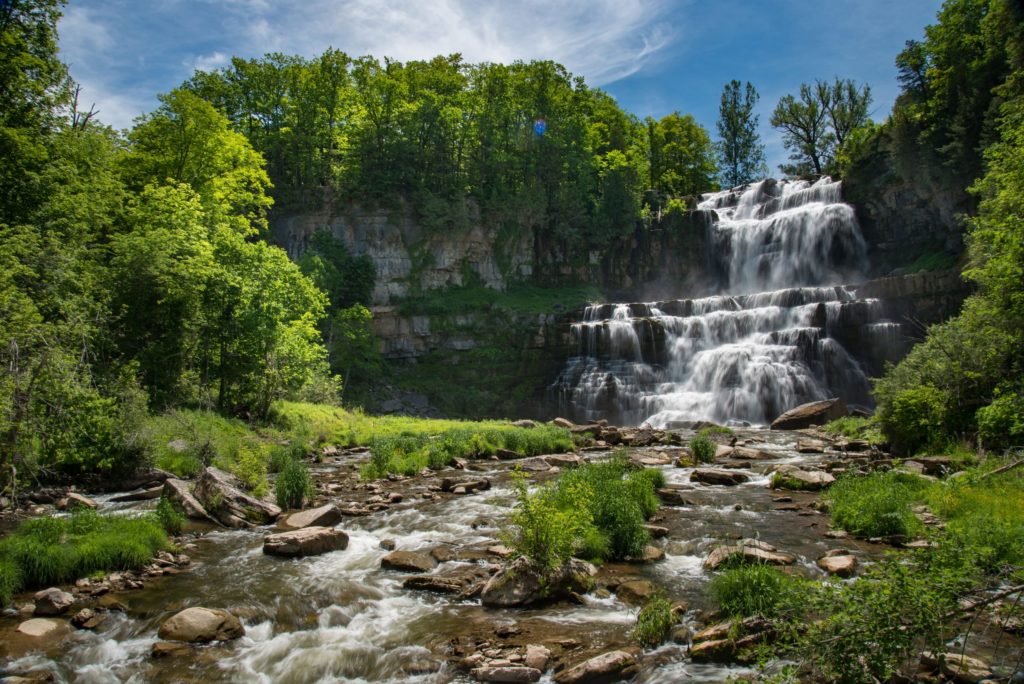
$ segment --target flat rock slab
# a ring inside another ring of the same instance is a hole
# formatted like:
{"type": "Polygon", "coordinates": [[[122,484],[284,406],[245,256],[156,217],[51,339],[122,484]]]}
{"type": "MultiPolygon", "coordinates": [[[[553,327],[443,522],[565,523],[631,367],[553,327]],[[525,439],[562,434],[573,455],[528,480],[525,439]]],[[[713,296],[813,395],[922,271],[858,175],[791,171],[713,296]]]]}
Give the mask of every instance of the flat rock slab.
{"type": "Polygon", "coordinates": [[[652,582],[645,580],[630,580],[618,585],[615,591],[618,598],[629,606],[640,606],[657,593],[657,588],[652,582]]]}
{"type": "Polygon", "coordinates": [[[775,488],[811,491],[816,491],[828,487],[835,481],[835,477],[827,472],[815,470],[804,470],[789,464],[782,464],[775,471],[780,477],[772,481],[775,488]]]}
{"type": "Polygon", "coordinates": [[[287,516],[279,524],[283,527],[289,529],[299,529],[309,527],[332,527],[340,522],[343,517],[340,510],[331,504],[319,507],[300,511],[287,516]]]}
{"type": "Polygon", "coordinates": [[[929,651],[921,654],[921,663],[927,667],[938,670],[945,676],[957,682],[964,684],[971,684],[989,678],[992,674],[991,670],[987,664],[978,659],[957,653],[934,654],[929,651]]]}
{"type": "Polygon", "coordinates": [[[855,573],[858,563],[856,557],[850,554],[843,554],[839,555],[828,555],[818,560],[817,565],[823,570],[829,574],[841,577],[850,577],[855,573]]]}
{"type": "Polygon", "coordinates": [[[269,535],[264,539],[263,552],[270,555],[293,557],[311,556],[346,549],[348,544],[348,535],[344,532],[331,527],[311,526],[292,531],[269,535]]]}
{"type": "Polygon", "coordinates": [[[550,467],[576,467],[581,465],[584,461],[582,457],[574,454],[554,454],[541,457],[550,467]]]}
{"type": "Polygon", "coordinates": [[[33,638],[39,638],[54,635],[66,626],[63,622],[58,620],[42,618],[33,618],[19,624],[17,628],[17,632],[33,638]]]}
{"type": "Polygon", "coordinates": [[[495,667],[481,667],[471,670],[471,674],[476,681],[483,682],[527,683],[538,682],[543,674],[539,669],[522,666],[509,666],[495,667]]]}
{"type": "Polygon", "coordinates": [[[749,481],[749,476],[742,472],[735,470],[731,470],[712,468],[699,468],[694,470],[690,477],[691,481],[698,482],[710,485],[716,485],[735,486],[749,481]]]}
{"type": "Polygon", "coordinates": [[[619,681],[629,679],[637,673],[637,663],[634,656],[624,651],[616,650],[594,657],[555,675],[554,680],[557,684],[592,684],[619,681]]]}
{"type": "Polygon", "coordinates": [[[437,565],[437,561],[429,555],[423,553],[408,551],[393,551],[382,558],[381,563],[381,568],[407,572],[416,572],[423,573],[429,571],[437,565]]]}
{"type": "Polygon", "coordinates": [[[200,607],[191,607],[177,613],[162,624],[158,631],[158,635],[162,640],[196,643],[216,641],[227,641],[245,635],[245,630],[239,619],[227,611],[200,607]]]}
{"type": "Polygon", "coordinates": [[[157,499],[163,494],[163,484],[144,489],[141,489],[115,496],[110,499],[111,502],[130,502],[157,499]]]}
{"type": "Polygon", "coordinates": [[[766,563],[776,565],[790,565],[796,561],[796,557],[790,554],[779,552],[775,547],[761,541],[750,539],[745,539],[736,544],[728,544],[719,546],[712,550],[708,557],[704,562],[704,567],[709,570],[714,570],[725,563],[734,560],[746,563],[766,563]]]}

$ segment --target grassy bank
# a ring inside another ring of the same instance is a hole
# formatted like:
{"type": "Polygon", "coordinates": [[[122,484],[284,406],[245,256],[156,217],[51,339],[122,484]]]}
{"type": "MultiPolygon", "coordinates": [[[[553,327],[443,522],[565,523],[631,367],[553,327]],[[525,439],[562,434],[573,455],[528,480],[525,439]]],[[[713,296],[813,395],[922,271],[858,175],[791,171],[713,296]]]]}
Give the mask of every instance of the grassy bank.
{"type": "Polygon", "coordinates": [[[516,427],[505,421],[468,421],[367,415],[360,411],[325,405],[291,402],[277,402],[267,423],[254,425],[206,411],[178,410],[149,418],[146,431],[157,466],[182,476],[193,476],[206,465],[213,465],[237,474],[253,489],[265,489],[266,473],[282,470],[290,459],[307,455],[322,445],[337,445],[342,447],[369,446],[373,453],[364,473],[368,477],[382,477],[390,473],[412,474],[425,467],[441,468],[456,458],[488,457],[502,448],[525,456],[571,451],[575,445],[567,430],[546,425],[529,428],[516,427]]]}
{"type": "Polygon", "coordinates": [[[14,533],[0,541],[0,603],[8,604],[13,594],[24,589],[33,589],[67,582],[96,573],[138,569],[147,563],[157,552],[170,546],[161,522],[155,514],[132,518],[121,516],[104,516],[91,511],[82,511],[66,517],[50,517],[33,519],[22,523],[14,533]]]}

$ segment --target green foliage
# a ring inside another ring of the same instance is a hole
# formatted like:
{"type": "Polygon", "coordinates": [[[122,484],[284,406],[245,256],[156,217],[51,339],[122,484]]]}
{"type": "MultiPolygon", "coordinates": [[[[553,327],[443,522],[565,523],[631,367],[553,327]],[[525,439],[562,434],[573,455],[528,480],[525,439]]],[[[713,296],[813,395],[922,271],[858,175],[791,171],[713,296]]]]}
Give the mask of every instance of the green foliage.
{"type": "Polygon", "coordinates": [[[0,566],[8,568],[3,571],[8,587],[31,588],[69,582],[96,572],[137,569],[147,563],[157,551],[168,548],[166,533],[155,515],[132,518],[124,516],[102,516],[92,511],[80,511],[68,517],[36,518],[23,523],[10,535],[0,542],[0,566]]]}
{"type": "Polygon", "coordinates": [[[683,116],[676,111],[657,121],[649,120],[648,125],[650,143],[651,175],[651,186],[663,194],[678,197],[692,197],[717,188],[715,181],[718,171],[714,148],[707,131],[690,115],[683,116]]]}
{"type": "Polygon", "coordinates": [[[256,497],[261,497],[268,492],[267,471],[267,450],[261,445],[241,444],[229,467],[230,471],[239,478],[245,487],[256,497]]]}
{"type": "Polygon", "coordinates": [[[6,557],[0,557],[0,606],[8,604],[12,599],[14,594],[18,592],[22,588],[23,584],[21,569],[17,562],[10,558],[6,557]]]}
{"type": "Polygon", "coordinates": [[[904,272],[910,274],[922,272],[939,271],[949,270],[955,267],[958,259],[956,255],[941,249],[924,252],[913,261],[904,267],[904,272]]]}
{"type": "Polygon", "coordinates": [[[689,447],[696,461],[702,463],[708,463],[714,460],[717,448],[717,444],[708,437],[703,435],[699,435],[690,440],[689,447]]]}
{"type": "Polygon", "coordinates": [[[657,647],[667,639],[671,632],[672,627],[677,623],[677,618],[672,605],[665,595],[660,594],[652,597],[644,605],[637,616],[636,624],[631,632],[631,636],[645,646],[652,648],[657,647]]]}
{"type": "Polygon", "coordinates": [[[720,140],[717,146],[720,162],[722,184],[730,188],[750,183],[768,174],[764,148],[758,130],[759,116],[753,112],[760,97],[751,82],[747,82],[741,96],[741,83],[733,79],[724,86],[721,98],[717,128],[720,140]]]}
{"type": "Polygon", "coordinates": [[[848,439],[863,439],[871,443],[880,443],[884,440],[876,419],[857,416],[848,416],[831,421],[824,426],[824,430],[829,434],[844,437],[848,439]]]}
{"type": "Polygon", "coordinates": [[[308,468],[299,459],[289,458],[275,480],[275,492],[278,506],[285,509],[301,508],[304,501],[312,499],[315,492],[308,468]]]}
{"type": "Polygon", "coordinates": [[[991,476],[985,474],[1007,463],[1001,459],[988,459],[984,465],[968,472],[966,476],[952,478],[930,488],[925,498],[932,510],[946,521],[946,537],[940,542],[960,550],[983,570],[993,572],[1005,566],[1019,566],[1024,563],[1024,475],[1018,469],[991,476]]]}
{"type": "Polygon", "coordinates": [[[1016,392],[1003,395],[997,395],[990,404],[979,409],[976,414],[980,441],[987,447],[996,449],[1024,445],[1024,396],[1016,392]]]}
{"type": "Polygon", "coordinates": [[[533,492],[528,491],[523,479],[517,483],[518,505],[503,534],[513,549],[543,567],[556,567],[573,555],[597,561],[641,556],[650,537],[643,522],[656,511],[658,504],[654,489],[663,481],[663,475],[657,471],[648,470],[629,472],[627,462],[620,454],[609,461],[587,464],[560,474],[556,481],[539,487],[533,492]]]}
{"type": "Polygon", "coordinates": [[[911,510],[911,504],[920,499],[926,481],[913,475],[892,471],[888,472],[876,472],[864,477],[849,475],[841,477],[830,487],[824,497],[834,521],[837,525],[855,535],[866,537],[897,535],[913,535],[921,529],[921,525],[911,510]]]}
{"type": "Polygon", "coordinates": [[[791,152],[790,159],[795,163],[779,167],[787,174],[797,176],[820,175],[834,169],[836,155],[854,130],[866,124],[868,109],[871,99],[870,88],[866,85],[859,88],[852,80],[837,79],[832,83],[817,81],[813,85],[801,84],[799,100],[790,94],[781,98],[771,117],[772,126],[782,131],[785,146],[791,152]]]}
{"type": "Polygon", "coordinates": [[[758,615],[766,617],[775,617],[790,601],[798,584],[797,580],[774,567],[764,564],[741,564],[730,566],[713,578],[709,585],[709,590],[721,612],[731,617],[748,617],[758,615]]]}
{"type": "Polygon", "coordinates": [[[440,469],[448,465],[456,458],[479,458],[491,456],[499,449],[505,449],[526,456],[572,451],[574,446],[567,430],[544,424],[533,428],[522,428],[500,423],[461,423],[454,421],[421,421],[397,419],[399,424],[408,425],[408,429],[395,433],[385,433],[371,439],[371,457],[361,470],[363,477],[369,479],[381,478],[392,473],[412,475],[426,467],[440,469]],[[429,428],[432,422],[439,425],[436,431],[429,428]]]}
{"type": "Polygon", "coordinates": [[[801,604],[812,619],[799,614],[789,625],[788,638],[795,642],[795,655],[813,671],[816,680],[865,683],[890,680],[900,666],[924,650],[938,650],[949,636],[947,615],[955,609],[958,594],[968,587],[969,569],[950,554],[927,550],[919,552],[890,557],[869,567],[856,581],[849,583],[825,583],[803,591],[801,604]]]}
{"type": "Polygon", "coordinates": [[[585,500],[587,491],[576,484],[557,489],[549,484],[529,493],[525,477],[521,475],[514,480],[517,502],[504,533],[505,540],[516,553],[530,559],[535,566],[546,572],[555,571],[574,555],[582,539],[593,524],[585,500]]]}
{"type": "Polygon", "coordinates": [[[180,534],[186,522],[186,518],[182,513],[178,511],[170,500],[165,497],[161,497],[155,510],[155,514],[165,532],[171,535],[176,535],[180,534]]]}
{"type": "Polygon", "coordinates": [[[709,437],[715,435],[733,435],[734,433],[733,429],[727,426],[715,425],[706,427],[700,429],[697,434],[699,436],[709,437]]]}

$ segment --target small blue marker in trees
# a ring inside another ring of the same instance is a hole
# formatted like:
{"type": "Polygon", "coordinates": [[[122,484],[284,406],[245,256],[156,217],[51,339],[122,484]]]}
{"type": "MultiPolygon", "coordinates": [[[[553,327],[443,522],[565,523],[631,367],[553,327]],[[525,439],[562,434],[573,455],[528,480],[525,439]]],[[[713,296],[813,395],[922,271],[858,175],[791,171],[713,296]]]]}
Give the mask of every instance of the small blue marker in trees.
{"type": "Polygon", "coordinates": [[[535,135],[539,136],[543,136],[546,131],[547,127],[546,121],[542,118],[537,118],[533,124],[533,128],[535,135]]]}

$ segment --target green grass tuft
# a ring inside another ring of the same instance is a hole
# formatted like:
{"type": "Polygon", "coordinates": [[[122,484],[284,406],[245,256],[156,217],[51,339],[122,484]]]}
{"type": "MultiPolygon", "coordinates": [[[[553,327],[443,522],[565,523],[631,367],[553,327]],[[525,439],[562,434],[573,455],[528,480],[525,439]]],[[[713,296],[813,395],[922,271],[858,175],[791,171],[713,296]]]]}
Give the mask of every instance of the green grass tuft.
{"type": "Polygon", "coordinates": [[[922,478],[906,473],[891,471],[874,473],[863,477],[851,475],[841,477],[832,485],[824,496],[835,524],[853,534],[865,537],[896,535],[912,536],[921,529],[921,524],[911,510],[911,505],[922,497],[927,484],[922,478]]]}
{"type": "Polygon", "coordinates": [[[699,435],[690,440],[689,446],[694,458],[695,462],[704,463],[713,462],[717,448],[716,443],[706,436],[699,435]]]}
{"type": "Polygon", "coordinates": [[[657,647],[667,639],[677,621],[672,605],[664,595],[659,594],[648,600],[638,614],[636,623],[631,633],[632,637],[636,639],[643,645],[650,648],[657,647]]]}
{"type": "Polygon", "coordinates": [[[312,499],[314,493],[314,489],[308,468],[299,460],[292,458],[283,467],[277,477],[275,484],[275,493],[278,506],[283,509],[292,509],[301,508],[304,501],[312,499]]]}
{"type": "Polygon", "coordinates": [[[714,599],[722,612],[730,617],[748,617],[758,615],[766,617],[774,617],[785,604],[797,581],[774,567],[764,564],[752,564],[750,565],[733,565],[714,577],[709,588],[714,599]]]}

